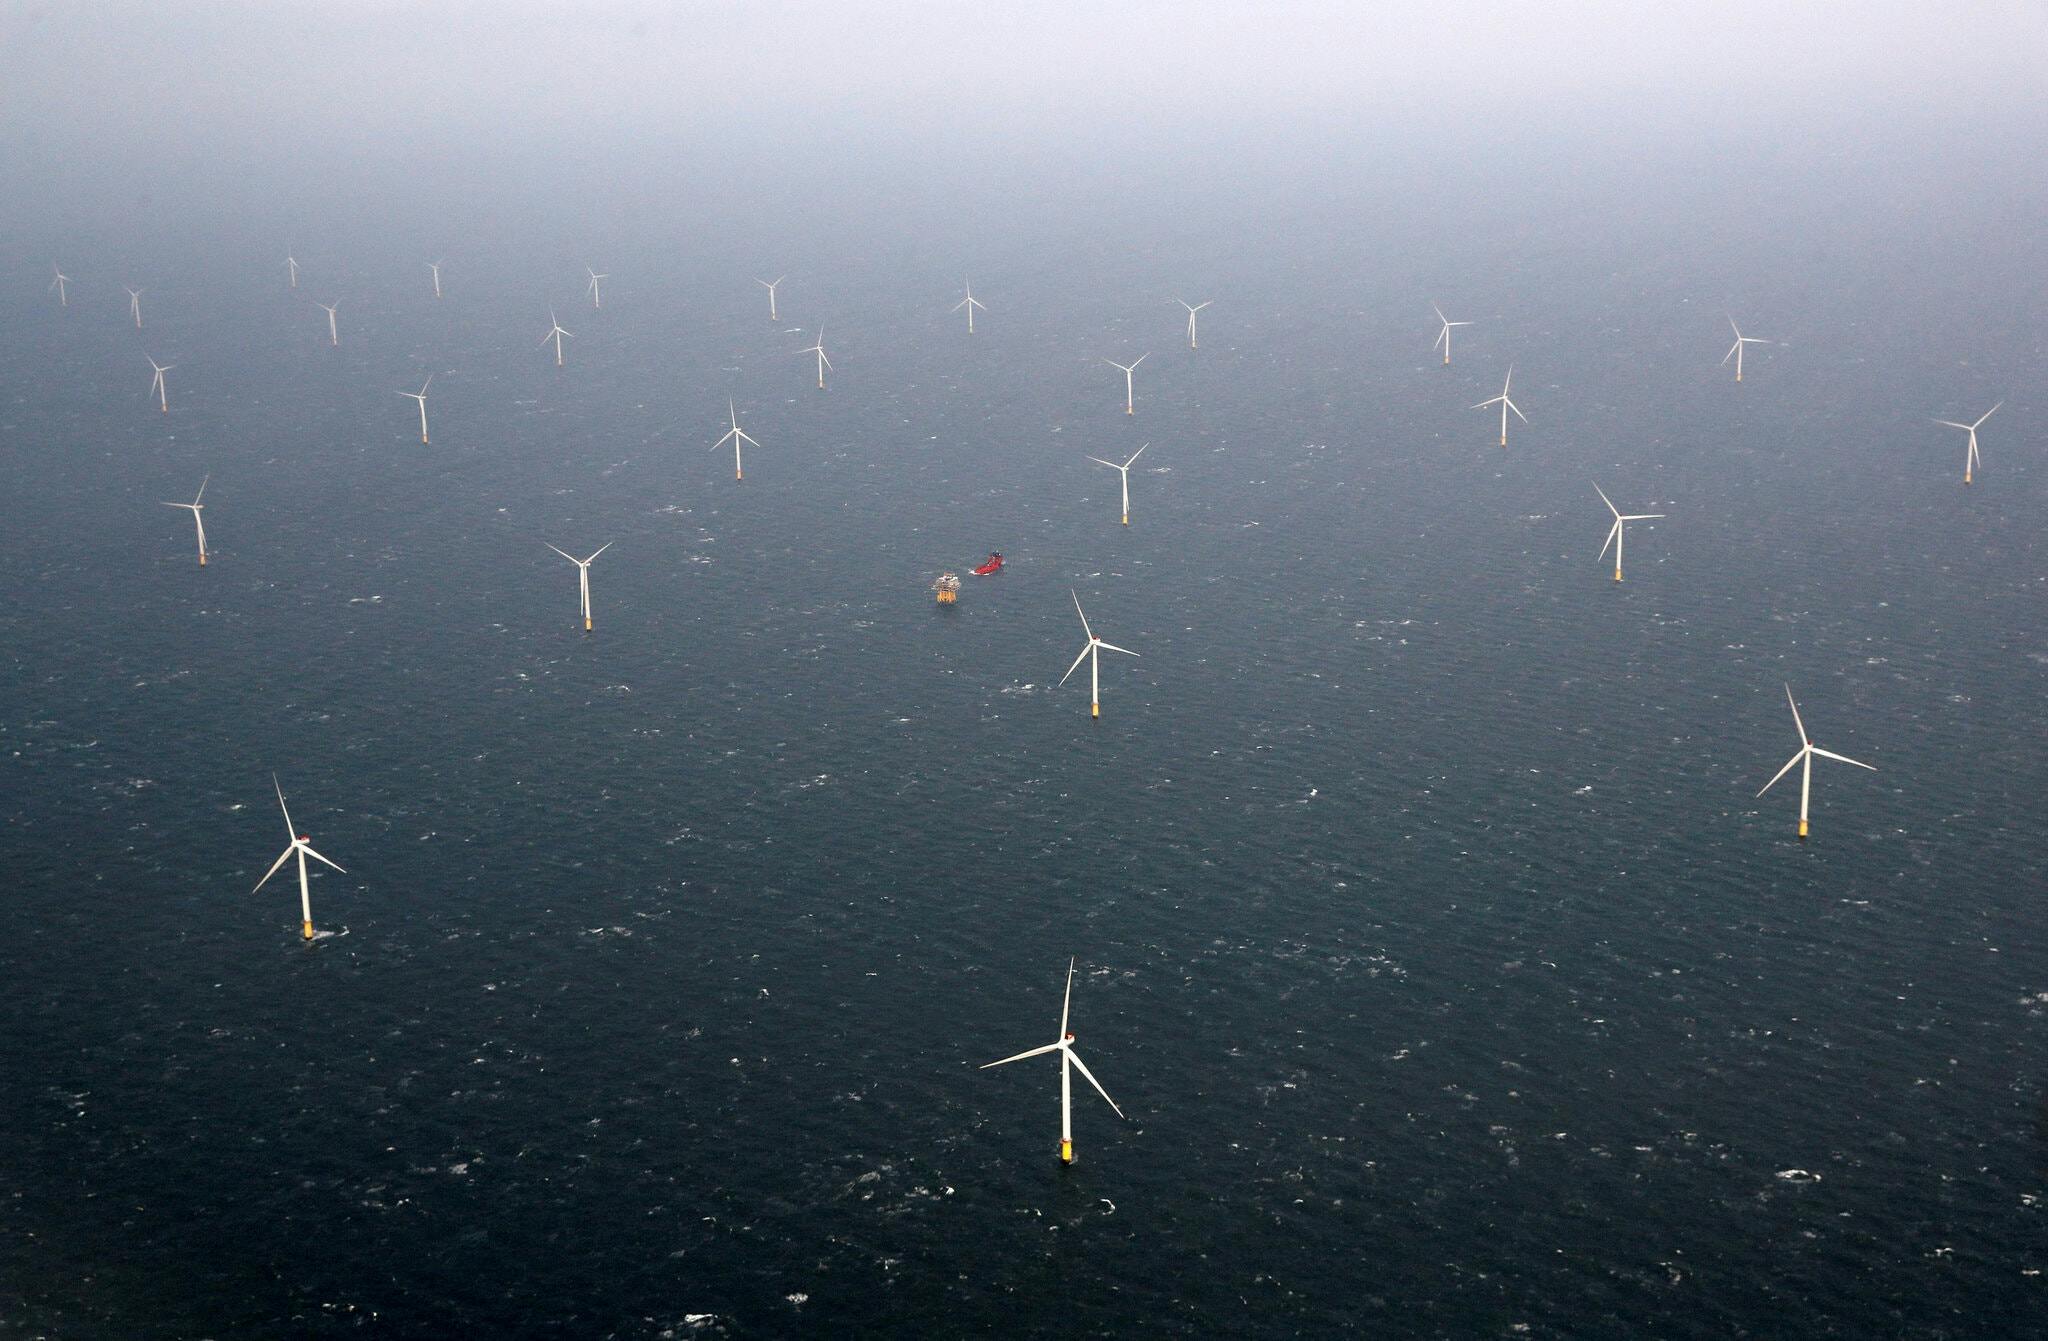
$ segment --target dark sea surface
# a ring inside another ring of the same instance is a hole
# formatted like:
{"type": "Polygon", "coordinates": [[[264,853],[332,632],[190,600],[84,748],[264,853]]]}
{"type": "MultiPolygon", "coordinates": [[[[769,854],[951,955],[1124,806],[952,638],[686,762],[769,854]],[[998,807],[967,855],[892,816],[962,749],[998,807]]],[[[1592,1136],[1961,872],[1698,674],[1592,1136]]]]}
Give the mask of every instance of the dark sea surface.
{"type": "Polygon", "coordinates": [[[872,197],[848,219],[616,216],[588,251],[566,217],[416,242],[360,212],[295,240],[254,225],[159,238],[137,277],[105,230],[71,240],[72,307],[42,293],[42,252],[13,247],[0,327],[0,748],[0,1335],[86,1337],[341,1335],[2029,1336],[2048,1314],[2048,567],[2039,188],[2006,187],[2007,212],[1951,211],[1942,170],[1860,193],[1846,164],[1795,203],[1723,179],[1643,196],[1625,171],[1580,188],[1480,181],[1393,203],[1355,185],[1263,201],[1099,180],[982,209],[937,240],[872,197]],[[1078,1049],[1129,1119],[1078,1091],[1075,1166],[1059,1167],[1056,1065],[976,1066],[1052,1038],[1070,956],[1078,1049]],[[348,870],[315,874],[310,946],[287,877],[249,894],[284,842],[271,773],[315,846],[348,870]],[[1796,841],[1797,782],[1754,795],[1796,746],[1787,681],[1816,743],[1878,767],[1816,766],[1811,842],[1796,841]],[[1105,639],[1102,720],[1091,723],[1071,588],[1105,639]],[[1010,564],[941,611],[928,584],[995,548],[1010,564]],[[1610,522],[1593,482],[1632,512],[1625,583],[1595,556],[1610,522]],[[742,484],[717,441],[730,395],[754,438],[742,484]],[[1953,429],[1999,400],[1973,488],[1953,429]],[[1511,360],[1521,423],[1501,450],[1491,397],[1511,360]],[[1463,319],[1451,368],[1430,353],[1432,299],[1463,319]],[[586,636],[567,562],[601,545],[586,636]],[[1731,310],[1753,335],[1743,384],[1720,365],[1731,310]],[[1144,442],[1126,528],[1108,469],[1144,442]],[[204,569],[181,501],[208,475],[204,569]],[[538,344],[552,302],[572,333],[563,369],[538,344]],[[950,308],[965,277],[988,307],[971,339],[950,308]],[[802,354],[822,322],[835,370],[821,393],[802,354]],[[145,397],[149,354],[172,365],[168,416],[145,397]],[[402,397],[430,373],[431,447],[402,397]],[[1189,351],[1176,298],[1214,300],[1189,351]],[[586,262],[609,273],[602,311],[578,298],[586,262]],[[1127,417],[1116,360],[1147,354],[1127,417]],[[119,285],[142,279],[147,327],[133,329],[119,285]],[[777,323],[752,279],[786,272],[777,323]],[[337,349],[313,300],[340,302],[337,349]]]}

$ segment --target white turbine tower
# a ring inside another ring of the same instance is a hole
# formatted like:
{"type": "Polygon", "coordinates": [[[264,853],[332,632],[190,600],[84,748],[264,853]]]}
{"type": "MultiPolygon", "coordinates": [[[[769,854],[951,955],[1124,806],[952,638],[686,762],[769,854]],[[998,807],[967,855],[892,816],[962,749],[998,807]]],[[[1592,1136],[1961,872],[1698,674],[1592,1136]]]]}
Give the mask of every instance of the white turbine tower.
{"type": "Polygon", "coordinates": [[[1128,525],[1130,508],[1128,471],[1149,444],[1143,445],[1122,464],[1091,456],[1087,458],[1095,463],[1119,470],[1122,484],[1122,524],[1128,525]]]}
{"type": "Polygon", "coordinates": [[[321,308],[327,313],[330,329],[330,342],[332,346],[338,346],[338,327],[337,314],[338,304],[322,304],[316,302],[316,306],[321,308]]]}
{"type": "Polygon", "coordinates": [[[124,287],[131,300],[131,316],[137,329],[143,329],[143,322],[141,313],[140,298],[144,290],[124,287]]]}
{"type": "Polygon", "coordinates": [[[204,490],[210,478],[210,474],[204,478],[195,499],[190,503],[167,502],[162,505],[191,510],[194,517],[197,532],[198,560],[200,566],[205,566],[208,554],[202,516],[204,490]]]}
{"type": "Polygon", "coordinates": [[[2002,406],[2002,400],[1972,423],[1966,424],[1953,421],[1933,420],[1939,425],[1952,427],[1966,431],[1968,435],[1964,484],[1973,484],[1973,469],[1981,464],[1978,449],[1977,429],[2002,406]]]}
{"type": "Polygon", "coordinates": [[[424,264],[431,270],[434,295],[437,300],[442,298],[441,271],[444,261],[437,261],[424,264]]]}
{"type": "Polygon", "coordinates": [[[776,294],[778,286],[787,276],[783,275],[772,281],[756,279],[756,282],[767,289],[771,321],[779,320],[776,304],[776,294]]]}
{"type": "Polygon", "coordinates": [[[608,274],[596,272],[586,266],[586,271],[589,276],[587,291],[592,299],[594,309],[601,309],[601,280],[608,277],[608,274]]]}
{"type": "Polygon", "coordinates": [[[1511,364],[1504,382],[1503,392],[1498,396],[1482,402],[1471,408],[1488,408],[1497,404],[1501,406],[1501,420],[1500,445],[1505,449],[1508,439],[1508,413],[1511,411],[1527,425],[1527,418],[1509,398],[1513,368],[1511,364]]]}
{"type": "Polygon", "coordinates": [[[1614,580],[1622,582],[1622,549],[1624,538],[1624,523],[1629,520],[1661,519],[1665,514],[1621,514],[1595,482],[1596,491],[1614,516],[1614,524],[1605,541],[1598,557],[1604,558],[1608,546],[1613,545],[1616,554],[1614,580]]]}
{"type": "Polygon", "coordinates": [[[1105,358],[1104,361],[1126,373],[1127,387],[1127,414],[1134,414],[1134,372],[1136,367],[1143,362],[1144,357],[1149,357],[1149,351],[1129,365],[1120,364],[1114,360],[1105,358]]]}
{"type": "Polygon", "coordinates": [[[288,268],[289,287],[293,289],[297,288],[299,264],[289,252],[285,262],[288,268]]]}
{"type": "Polygon", "coordinates": [[[1190,305],[1184,300],[1175,300],[1187,310],[1187,332],[1190,350],[1197,348],[1197,313],[1213,303],[1213,299],[1197,305],[1190,305]]]}
{"type": "Polygon", "coordinates": [[[402,397],[415,399],[419,405],[422,440],[423,445],[429,442],[426,406],[426,392],[431,383],[431,373],[429,378],[424,382],[420,393],[399,393],[402,397]]]}
{"type": "Polygon", "coordinates": [[[1802,765],[1801,797],[1798,836],[1801,841],[1807,840],[1812,760],[1815,755],[1874,771],[1876,767],[1819,748],[1811,743],[1806,733],[1788,683],[1786,692],[1802,742],[1801,748],[1775,776],[1757,794],[1759,798],[1780,780],[1796,765],[1802,765]]]}
{"type": "Polygon", "coordinates": [[[1441,346],[1443,353],[1443,365],[1448,366],[1451,362],[1451,330],[1455,327],[1474,324],[1470,321],[1452,321],[1445,317],[1438,306],[1432,302],[1432,307],[1441,324],[1440,334],[1433,343],[1433,349],[1441,346]]]}
{"type": "Polygon", "coordinates": [[[815,345],[798,351],[801,354],[815,354],[817,359],[817,389],[825,389],[825,372],[832,367],[823,347],[823,328],[821,324],[815,345]]]}
{"type": "Polygon", "coordinates": [[[296,854],[302,906],[302,938],[309,941],[315,937],[310,912],[310,901],[306,860],[308,856],[344,874],[343,869],[311,848],[307,837],[298,834],[291,821],[278,780],[274,774],[273,779],[291,843],[251,892],[257,892],[296,854]]]}
{"type": "Polygon", "coordinates": [[[612,542],[608,542],[586,559],[579,559],[548,543],[547,547],[578,566],[581,609],[586,632],[592,630],[591,600],[588,574],[590,565],[612,542]]]}
{"type": "Polygon", "coordinates": [[[153,380],[149,391],[158,394],[160,401],[160,409],[166,414],[168,410],[166,373],[173,369],[176,365],[155,365],[153,358],[146,355],[146,360],[151,364],[153,371],[153,380]]]}
{"type": "Polygon", "coordinates": [[[1724,357],[1722,366],[1726,366],[1730,359],[1734,359],[1736,374],[1735,380],[1739,383],[1743,380],[1743,348],[1748,343],[1770,343],[1766,338],[1742,336],[1731,315],[1729,321],[1735,336],[1735,341],[1728,353],[1724,357]]]}
{"type": "Polygon", "coordinates": [[[1085,659],[1091,662],[1091,717],[1099,720],[1099,654],[1102,649],[1138,657],[1137,653],[1106,643],[1093,634],[1075,593],[1070,590],[1087,638],[1087,643],[1056,687],[1063,686],[1085,659]]]}
{"type": "Polygon", "coordinates": [[[68,307],[68,291],[67,286],[70,281],[70,277],[64,274],[59,267],[53,265],[53,281],[49,288],[59,294],[60,300],[60,307],[68,307]]]}
{"type": "Polygon", "coordinates": [[[970,335],[974,333],[974,312],[978,309],[986,311],[985,305],[974,298],[971,291],[971,282],[965,282],[966,297],[951,310],[955,313],[965,308],[967,315],[967,331],[970,335]]]}
{"type": "Polygon", "coordinates": [[[565,337],[573,338],[573,334],[560,327],[553,309],[550,309],[551,330],[539,342],[539,346],[544,346],[552,339],[554,343],[558,369],[563,366],[563,353],[561,341],[565,337]]]}
{"type": "Polygon", "coordinates": [[[1062,1164],[1071,1164],[1074,1158],[1071,1122],[1071,1071],[1077,1069],[1121,1118],[1126,1117],[1074,1051],[1075,1035],[1069,1031],[1072,983],[1075,969],[1074,961],[1070,961],[1058,1037],[1055,1042],[986,1064],[980,1070],[1055,1052],[1059,1053],[1061,1069],[1061,1136],[1058,1154],[1062,1164]]]}
{"type": "Polygon", "coordinates": [[[728,441],[732,441],[735,452],[735,481],[743,479],[742,443],[750,443],[758,447],[760,443],[742,430],[737,423],[736,410],[730,397],[729,399],[730,430],[715,443],[711,450],[715,451],[721,448],[728,441]]]}

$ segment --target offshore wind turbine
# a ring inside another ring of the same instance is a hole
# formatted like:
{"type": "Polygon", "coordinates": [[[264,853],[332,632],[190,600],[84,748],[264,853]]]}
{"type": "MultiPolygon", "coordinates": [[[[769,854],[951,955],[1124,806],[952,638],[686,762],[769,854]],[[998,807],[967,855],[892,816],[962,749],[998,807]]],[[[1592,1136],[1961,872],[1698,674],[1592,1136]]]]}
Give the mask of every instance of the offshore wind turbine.
{"type": "Polygon", "coordinates": [[[1071,1165],[1074,1159],[1071,1123],[1071,1070],[1077,1069],[1121,1118],[1126,1117],[1074,1051],[1075,1036],[1069,1029],[1072,983],[1076,966],[1071,959],[1058,1035],[1055,1042],[986,1064],[978,1069],[986,1069],[1053,1052],[1059,1052],[1061,1069],[1061,1135],[1058,1155],[1063,1165],[1071,1165]]]}
{"type": "Polygon", "coordinates": [[[306,860],[308,856],[344,874],[343,869],[311,848],[308,837],[298,834],[291,821],[278,780],[274,773],[273,780],[290,838],[290,844],[251,892],[258,892],[285,863],[296,855],[302,907],[302,938],[309,941],[314,938],[314,929],[310,914],[310,901],[306,860]]]}
{"type": "Polygon", "coordinates": [[[594,309],[601,308],[601,290],[600,281],[609,275],[597,272],[586,266],[586,271],[589,276],[587,291],[591,296],[594,309]]]}
{"type": "Polygon", "coordinates": [[[442,298],[441,270],[444,262],[438,261],[424,264],[431,270],[434,295],[437,300],[442,298]]]}
{"type": "Polygon", "coordinates": [[[1088,460],[1119,470],[1122,484],[1122,524],[1128,525],[1130,508],[1128,474],[1130,467],[1149,445],[1148,443],[1142,446],[1120,465],[1114,462],[1090,456],[1088,460]]]}
{"type": "Polygon", "coordinates": [[[986,310],[985,306],[973,297],[971,290],[971,282],[965,282],[966,297],[951,310],[956,313],[964,308],[967,313],[967,331],[970,335],[974,333],[974,313],[976,309],[986,310]]]}
{"type": "Polygon", "coordinates": [[[321,307],[327,314],[330,327],[330,342],[332,346],[338,346],[338,331],[337,314],[338,304],[322,304],[316,302],[316,306],[321,307]]]}
{"type": "Polygon", "coordinates": [[[154,372],[150,391],[158,395],[162,412],[167,413],[167,383],[165,374],[176,366],[174,365],[155,365],[153,358],[146,355],[146,361],[150,362],[154,372]]]}
{"type": "Polygon", "coordinates": [[[1451,362],[1451,331],[1453,327],[1474,324],[1470,321],[1452,321],[1445,317],[1437,305],[1432,302],[1432,307],[1441,324],[1440,334],[1434,342],[1432,348],[1441,346],[1443,353],[1443,365],[1448,366],[1451,362]]]}
{"type": "Polygon", "coordinates": [[[1127,414],[1134,414],[1134,370],[1149,354],[1149,350],[1147,354],[1142,355],[1130,365],[1124,365],[1105,357],[1104,361],[1126,373],[1127,387],[1127,414]]]}
{"type": "Polygon", "coordinates": [[[208,554],[201,513],[203,509],[203,492],[210,478],[210,474],[203,478],[197,495],[192,503],[167,502],[161,505],[177,508],[189,509],[193,514],[197,531],[198,559],[200,566],[205,566],[208,554]]]}
{"type": "Polygon", "coordinates": [[[70,277],[64,274],[59,267],[53,265],[53,271],[54,277],[50,289],[57,292],[60,298],[60,307],[68,307],[68,292],[67,287],[70,277]]]}
{"type": "Polygon", "coordinates": [[[591,603],[588,572],[591,564],[612,542],[608,542],[586,559],[578,559],[548,543],[547,547],[578,566],[581,603],[581,610],[586,632],[592,629],[591,603]]]}
{"type": "Polygon", "coordinates": [[[142,329],[143,325],[140,304],[140,296],[144,290],[124,287],[131,299],[131,316],[137,329],[142,329]]]}
{"type": "Polygon", "coordinates": [[[1622,582],[1622,549],[1624,537],[1624,523],[1629,520],[1661,519],[1665,514],[1621,514],[1595,482],[1596,491],[1614,516],[1614,524],[1607,537],[1599,556],[1604,558],[1608,545],[1614,546],[1616,555],[1614,581],[1622,582]]]}
{"type": "Polygon", "coordinates": [[[716,451],[729,441],[734,444],[736,481],[743,480],[742,443],[750,443],[758,447],[759,443],[739,427],[733,402],[729,396],[730,430],[713,445],[712,450],[716,451]]]}
{"type": "Polygon", "coordinates": [[[799,351],[800,354],[815,354],[817,358],[817,389],[825,389],[825,373],[831,366],[823,346],[823,328],[821,324],[815,345],[799,351]]]}
{"type": "Polygon", "coordinates": [[[1875,771],[1875,767],[1822,749],[1812,744],[1805,731],[1795,702],[1787,683],[1786,692],[1802,742],[1801,748],[1757,794],[1759,798],[1796,765],[1802,765],[1801,797],[1798,836],[1801,841],[1807,840],[1812,760],[1815,755],[1875,771]]]}
{"type": "Polygon", "coordinates": [[[1722,367],[1726,365],[1731,358],[1735,361],[1736,375],[1735,379],[1739,384],[1743,379],[1743,347],[1748,343],[1770,343],[1766,338],[1742,336],[1731,315],[1729,321],[1735,336],[1735,341],[1728,353],[1724,356],[1722,367]]]}
{"type": "Polygon", "coordinates": [[[770,314],[771,321],[779,320],[776,304],[776,292],[779,285],[787,276],[783,275],[772,281],[757,279],[757,283],[767,289],[770,308],[770,314]]]}
{"type": "Polygon", "coordinates": [[[573,338],[572,334],[559,326],[554,310],[550,308],[551,331],[545,334],[539,344],[544,347],[551,339],[554,341],[557,364],[558,368],[563,366],[563,354],[561,341],[563,337],[573,338]]]}
{"type": "Polygon", "coordinates": [[[1510,410],[1527,425],[1527,418],[1509,398],[1513,368],[1511,364],[1504,382],[1503,392],[1498,396],[1482,402],[1471,408],[1487,408],[1499,403],[1501,407],[1501,423],[1500,446],[1506,447],[1508,439],[1508,414],[1510,410]]]}
{"type": "Polygon", "coordinates": [[[1190,305],[1184,300],[1175,300],[1187,310],[1187,331],[1190,349],[1197,349],[1197,321],[1196,314],[1201,310],[1212,304],[1213,299],[1198,305],[1190,305]]]}
{"type": "Polygon", "coordinates": [[[1093,634],[1075,593],[1070,590],[1088,640],[1067,673],[1063,675],[1056,688],[1063,685],[1079,667],[1083,660],[1091,660],[1091,717],[1099,720],[1099,654],[1102,649],[1138,657],[1137,653],[1106,643],[1093,634]]]}
{"type": "Polygon", "coordinates": [[[1977,429],[2002,406],[2002,400],[1971,424],[1940,420],[1932,421],[1939,425],[1962,429],[1968,433],[1968,439],[1964,483],[1969,486],[1973,481],[1973,470],[1980,462],[1978,450],[1977,429]]]}
{"type": "Polygon", "coordinates": [[[424,383],[420,393],[399,393],[402,397],[415,399],[419,403],[422,443],[426,445],[429,441],[426,408],[426,392],[431,382],[431,373],[424,383]]]}
{"type": "Polygon", "coordinates": [[[285,262],[288,268],[289,287],[293,289],[297,288],[299,265],[289,251],[285,262]]]}

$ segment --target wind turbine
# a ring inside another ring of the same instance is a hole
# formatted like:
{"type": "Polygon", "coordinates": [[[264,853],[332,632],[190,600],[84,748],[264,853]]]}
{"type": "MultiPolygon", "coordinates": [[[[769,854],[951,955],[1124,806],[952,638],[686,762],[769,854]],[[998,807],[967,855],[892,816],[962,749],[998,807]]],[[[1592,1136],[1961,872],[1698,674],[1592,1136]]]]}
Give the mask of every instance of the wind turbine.
{"type": "Polygon", "coordinates": [[[206,485],[210,478],[210,474],[203,478],[201,487],[192,503],[167,502],[162,505],[192,510],[197,530],[198,560],[201,567],[206,565],[208,553],[201,514],[203,507],[203,495],[206,485]]]}
{"type": "Polygon", "coordinates": [[[1061,1075],[1061,1137],[1058,1156],[1063,1164],[1070,1165],[1073,1161],[1073,1143],[1071,1127],[1071,1070],[1077,1069],[1121,1118],[1126,1117],[1073,1050],[1074,1035],[1068,1029],[1071,1001],[1071,991],[1075,968],[1074,961],[1070,961],[1058,1039],[1054,1042],[985,1065],[978,1069],[986,1069],[1053,1052],[1060,1053],[1061,1075]]]}
{"type": "Polygon", "coordinates": [[[145,356],[155,372],[150,390],[160,396],[160,410],[167,414],[167,383],[165,374],[176,366],[174,365],[156,365],[151,357],[145,356]]]}
{"type": "Polygon", "coordinates": [[[1618,582],[1622,580],[1622,549],[1624,538],[1624,523],[1629,520],[1661,519],[1665,514],[1621,514],[1595,482],[1595,488],[1614,516],[1614,524],[1605,541],[1598,557],[1604,558],[1608,545],[1613,545],[1616,553],[1614,580],[1618,582]]]}
{"type": "Polygon", "coordinates": [[[422,439],[423,444],[429,443],[426,407],[426,392],[431,382],[431,374],[424,384],[420,393],[399,393],[402,397],[415,399],[419,403],[422,439]]]}
{"type": "Polygon", "coordinates": [[[986,310],[986,306],[974,298],[971,292],[971,282],[965,282],[966,297],[951,310],[957,312],[964,308],[967,313],[967,330],[970,335],[974,333],[974,313],[976,309],[986,310]]]}
{"type": "Polygon", "coordinates": [[[1736,368],[1736,380],[1739,384],[1743,379],[1743,346],[1749,343],[1769,343],[1768,339],[1757,337],[1746,337],[1741,334],[1731,315],[1730,324],[1735,336],[1735,342],[1728,353],[1724,357],[1722,366],[1726,366],[1730,358],[1734,359],[1736,368]]]}
{"type": "Polygon", "coordinates": [[[1090,456],[1089,460],[1119,470],[1122,483],[1122,524],[1128,525],[1130,509],[1128,475],[1130,467],[1150,444],[1146,443],[1121,465],[1114,462],[1090,456]]]}
{"type": "Polygon", "coordinates": [[[1973,423],[1965,424],[1952,421],[1934,420],[1937,424],[1965,430],[1968,434],[1968,440],[1964,483],[1969,486],[1973,481],[1973,468],[1980,463],[1978,450],[1977,429],[2002,406],[2002,399],[1977,420],[1973,423]]]}
{"type": "Polygon", "coordinates": [[[540,346],[545,346],[552,338],[554,342],[558,368],[563,366],[563,354],[561,341],[563,337],[573,338],[573,334],[560,327],[553,309],[550,308],[551,331],[543,336],[540,346]]]}
{"type": "Polygon", "coordinates": [[[1106,643],[1093,634],[1075,593],[1070,589],[1088,641],[1067,673],[1063,675],[1056,688],[1063,685],[1079,667],[1083,660],[1091,660],[1091,717],[1099,720],[1099,650],[1107,650],[1137,657],[1137,653],[1106,643]]]}
{"type": "Polygon", "coordinates": [[[330,329],[330,342],[332,346],[338,346],[338,331],[337,314],[338,304],[322,304],[316,302],[316,306],[320,307],[328,314],[330,329]]]}
{"type": "Polygon", "coordinates": [[[1438,317],[1441,324],[1440,334],[1433,343],[1433,349],[1440,345],[1443,351],[1443,365],[1448,366],[1451,361],[1451,331],[1453,327],[1474,324],[1470,321],[1452,321],[1445,317],[1438,306],[1432,302],[1432,307],[1438,317]]]}
{"type": "Polygon", "coordinates": [[[736,410],[730,397],[729,399],[730,431],[714,444],[712,450],[716,451],[729,441],[734,444],[736,480],[743,480],[742,455],[742,443],[750,443],[758,447],[762,444],[743,431],[737,423],[736,410]]]}
{"type": "Polygon", "coordinates": [[[298,275],[299,265],[293,256],[288,252],[286,263],[288,268],[289,282],[289,287],[296,290],[298,275]]]}
{"type": "Polygon", "coordinates": [[[1149,351],[1130,365],[1122,365],[1113,360],[1105,358],[1106,362],[1126,373],[1127,387],[1127,414],[1134,414],[1134,369],[1149,355],[1149,351]]]}
{"type": "Polygon", "coordinates": [[[586,266],[586,271],[589,276],[587,290],[592,298],[594,309],[601,308],[601,292],[600,281],[608,276],[608,274],[595,272],[586,266]]]}
{"type": "Polygon", "coordinates": [[[770,315],[771,321],[779,320],[776,307],[776,289],[787,275],[783,275],[772,281],[757,279],[757,282],[767,289],[770,306],[770,315]]]}
{"type": "Polygon", "coordinates": [[[143,325],[140,306],[140,297],[143,291],[135,288],[125,288],[131,299],[131,315],[137,329],[142,329],[143,325]]]}
{"type": "Polygon", "coordinates": [[[444,262],[438,261],[425,263],[432,273],[434,295],[437,300],[442,298],[441,269],[444,262]]]}
{"type": "Polygon", "coordinates": [[[1815,755],[1875,771],[1875,767],[1819,748],[1811,743],[1806,733],[1788,684],[1786,692],[1802,742],[1802,747],[1758,794],[1759,798],[1796,765],[1802,765],[1801,797],[1798,836],[1801,841],[1807,840],[1812,759],[1815,755]]]}
{"type": "Polygon", "coordinates": [[[252,891],[257,893],[285,863],[296,855],[302,906],[302,937],[309,941],[315,937],[310,914],[310,902],[306,861],[308,855],[339,872],[346,873],[343,869],[311,848],[307,837],[298,834],[291,821],[279,783],[274,773],[273,780],[290,837],[290,844],[252,891]]]}
{"type": "Polygon", "coordinates": [[[823,346],[823,329],[822,324],[817,337],[817,342],[811,347],[798,351],[801,354],[815,354],[817,358],[817,385],[819,389],[825,389],[825,371],[831,367],[823,346]]]}
{"type": "Polygon", "coordinates": [[[1471,408],[1487,408],[1499,403],[1501,407],[1501,430],[1500,443],[1503,448],[1507,446],[1508,414],[1510,410],[1527,425],[1527,418],[1509,398],[1513,368],[1511,364],[1504,382],[1503,392],[1498,396],[1482,402],[1471,408]]]}
{"type": "Polygon", "coordinates": [[[53,265],[53,271],[54,277],[50,289],[58,292],[60,299],[60,307],[68,307],[68,292],[67,287],[70,277],[64,274],[59,267],[53,265]]]}
{"type": "Polygon", "coordinates": [[[1188,318],[1187,330],[1190,350],[1197,348],[1197,325],[1196,314],[1201,310],[1212,304],[1213,300],[1207,301],[1198,305],[1189,305],[1183,300],[1176,300],[1187,310],[1188,318]]]}
{"type": "Polygon", "coordinates": [[[586,559],[579,559],[547,543],[547,547],[578,566],[582,613],[586,631],[590,631],[592,627],[591,605],[588,572],[590,564],[613,542],[608,542],[586,559]]]}

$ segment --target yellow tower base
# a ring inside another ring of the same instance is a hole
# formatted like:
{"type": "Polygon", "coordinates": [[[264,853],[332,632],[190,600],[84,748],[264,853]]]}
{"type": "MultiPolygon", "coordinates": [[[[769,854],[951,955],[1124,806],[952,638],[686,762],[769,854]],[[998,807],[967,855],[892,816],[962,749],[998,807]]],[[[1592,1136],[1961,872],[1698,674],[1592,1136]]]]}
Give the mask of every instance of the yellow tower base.
{"type": "Polygon", "coordinates": [[[1126,513],[1122,518],[1122,524],[1127,526],[1129,523],[1129,519],[1126,513]]]}
{"type": "Polygon", "coordinates": [[[941,604],[954,604],[957,600],[957,593],[949,590],[942,590],[937,593],[937,602],[941,604]]]}
{"type": "Polygon", "coordinates": [[[1614,579],[1617,583],[1623,580],[1621,568],[1617,568],[1614,574],[1614,579]]]}
{"type": "Polygon", "coordinates": [[[1061,1140],[1059,1155],[1062,1164],[1070,1165],[1074,1162],[1073,1147],[1071,1140],[1061,1140]]]}
{"type": "Polygon", "coordinates": [[[1801,842],[1806,841],[1808,837],[1808,821],[1804,819],[1799,822],[1798,835],[1801,842]]]}
{"type": "Polygon", "coordinates": [[[302,922],[302,938],[309,941],[314,938],[314,930],[313,925],[310,921],[302,922]]]}
{"type": "Polygon", "coordinates": [[[198,561],[200,566],[205,566],[207,561],[206,556],[203,552],[199,557],[198,561]]]}
{"type": "Polygon", "coordinates": [[[1091,703],[1091,717],[1099,719],[1100,711],[1099,702],[1091,703]]]}
{"type": "Polygon", "coordinates": [[[592,619],[586,616],[585,623],[585,631],[592,631],[592,619]]]}

